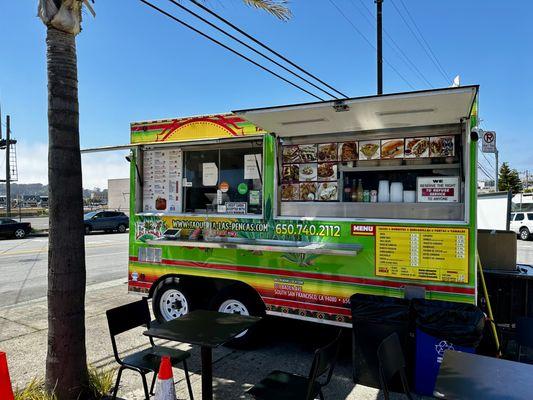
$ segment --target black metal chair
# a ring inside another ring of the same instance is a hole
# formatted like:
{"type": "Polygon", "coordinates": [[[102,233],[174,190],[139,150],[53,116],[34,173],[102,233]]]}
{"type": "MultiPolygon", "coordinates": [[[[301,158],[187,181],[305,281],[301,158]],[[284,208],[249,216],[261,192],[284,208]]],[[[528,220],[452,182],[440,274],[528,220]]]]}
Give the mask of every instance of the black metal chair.
{"type": "Polygon", "coordinates": [[[339,351],[340,344],[341,330],[334,341],[323,347],[316,350],[309,375],[305,376],[277,370],[270,373],[261,381],[247,391],[256,399],[261,400],[314,400],[318,395],[320,399],[324,399],[322,388],[329,384],[331,379],[339,351]],[[326,377],[321,383],[318,379],[325,375],[326,377]]]}
{"type": "Polygon", "coordinates": [[[106,312],[113,350],[115,359],[120,366],[115,385],[112,398],[115,399],[117,394],[122,373],[126,368],[138,372],[141,376],[146,400],[148,400],[153,391],[162,355],[168,355],[171,360],[171,364],[175,367],[182,362],[189,393],[190,399],[193,400],[193,395],[187,367],[186,359],[190,357],[190,352],[155,345],[151,336],[149,339],[151,346],[145,349],[126,356],[121,358],[118,351],[115,336],[130,330],[145,325],[148,329],[150,326],[150,313],[146,298],[142,298],[144,299],[105,311],[106,312]],[[154,374],[149,392],[147,387],[146,375],[152,372],[154,374]]]}
{"type": "Polygon", "coordinates": [[[522,356],[522,347],[533,349],[533,318],[522,317],[517,319],[516,326],[516,340],[518,348],[517,353],[517,358],[520,363],[522,356]]]}
{"type": "Polygon", "coordinates": [[[397,375],[399,375],[404,392],[407,397],[412,400],[412,396],[410,392],[405,370],[405,361],[399,337],[397,333],[393,333],[382,341],[377,350],[378,365],[379,371],[379,376],[381,387],[385,400],[389,400],[390,397],[388,387],[388,382],[397,375]]]}

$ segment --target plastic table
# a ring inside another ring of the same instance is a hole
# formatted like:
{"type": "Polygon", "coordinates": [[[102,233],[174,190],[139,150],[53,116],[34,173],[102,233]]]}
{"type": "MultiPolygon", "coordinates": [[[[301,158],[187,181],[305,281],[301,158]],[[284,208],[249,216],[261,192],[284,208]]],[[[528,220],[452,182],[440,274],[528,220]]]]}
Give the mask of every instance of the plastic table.
{"type": "Polygon", "coordinates": [[[520,400],[532,399],[533,390],[533,365],[456,351],[446,350],[442,361],[433,394],[436,398],[445,399],[520,400]]]}
{"type": "Polygon", "coordinates": [[[152,327],[143,333],[145,336],[173,341],[193,344],[201,347],[202,383],[202,400],[213,400],[212,369],[212,349],[220,346],[226,343],[261,320],[261,317],[245,316],[238,314],[230,314],[204,310],[195,310],[179,318],[152,327]]]}

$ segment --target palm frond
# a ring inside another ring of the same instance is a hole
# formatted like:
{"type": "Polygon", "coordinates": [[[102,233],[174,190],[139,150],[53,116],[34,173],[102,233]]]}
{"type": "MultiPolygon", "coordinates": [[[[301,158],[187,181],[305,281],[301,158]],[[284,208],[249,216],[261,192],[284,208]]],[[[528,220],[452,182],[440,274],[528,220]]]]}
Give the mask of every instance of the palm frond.
{"type": "Polygon", "coordinates": [[[290,9],[287,6],[288,0],[243,0],[245,4],[265,11],[275,16],[281,20],[286,21],[292,16],[290,9]]]}

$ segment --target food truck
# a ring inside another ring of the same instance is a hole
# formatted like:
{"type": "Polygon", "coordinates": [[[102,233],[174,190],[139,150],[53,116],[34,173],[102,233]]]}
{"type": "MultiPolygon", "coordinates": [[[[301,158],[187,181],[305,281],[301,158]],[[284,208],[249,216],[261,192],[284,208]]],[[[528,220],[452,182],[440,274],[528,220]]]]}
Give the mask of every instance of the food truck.
{"type": "Polygon", "coordinates": [[[195,308],[207,307],[224,312],[258,315],[265,314],[350,327],[349,297],[355,293],[402,297],[409,288],[419,289],[427,299],[476,303],[476,145],[477,86],[458,87],[234,111],[230,113],[131,123],[131,205],[128,286],[130,291],[146,293],[152,298],[154,313],[159,320],[175,319],[195,308]]]}

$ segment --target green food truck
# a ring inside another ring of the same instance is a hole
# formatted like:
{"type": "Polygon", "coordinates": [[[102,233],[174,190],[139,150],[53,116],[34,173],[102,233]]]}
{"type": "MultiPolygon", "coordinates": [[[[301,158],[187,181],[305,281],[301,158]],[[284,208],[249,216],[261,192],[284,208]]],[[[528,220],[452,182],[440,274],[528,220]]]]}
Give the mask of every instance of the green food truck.
{"type": "Polygon", "coordinates": [[[403,297],[407,288],[421,289],[427,299],[476,303],[476,145],[477,85],[234,111],[224,114],[131,123],[131,197],[128,290],[149,294],[158,320],[174,319],[194,309],[206,307],[224,312],[258,315],[266,314],[341,326],[351,326],[349,297],[356,293],[403,297]]]}

